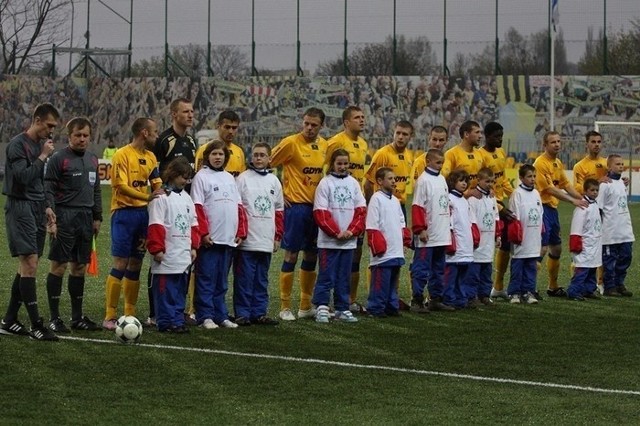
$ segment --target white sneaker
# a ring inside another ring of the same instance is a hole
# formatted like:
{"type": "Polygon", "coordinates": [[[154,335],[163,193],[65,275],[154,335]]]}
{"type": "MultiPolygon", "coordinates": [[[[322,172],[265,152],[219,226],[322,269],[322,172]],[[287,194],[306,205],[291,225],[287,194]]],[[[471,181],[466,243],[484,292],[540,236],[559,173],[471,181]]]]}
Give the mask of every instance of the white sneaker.
{"type": "Polygon", "coordinates": [[[537,298],[530,292],[528,292],[525,296],[526,303],[529,304],[537,304],[538,302],[537,298]]]}
{"type": "Polygon", "coordinates": [[[604,286],[602,284],[598,284],[597,286],[597,290],[598,294],[603,295],[604,293],[604,286]]]}
{"type": "Polygon", "coordinates": [[[322,305],[320,306],[319,306],[315,314],[315,321],[319,323],[329,323],[329,318],[330,318],[328,306],[322,305]]]}
{"type": "Polygon", "coordinates": [[[335,319],[342,322],[347,322],[349,323],[358,322],[358,320],[349,309],[345,311],[341,311],[336,312],[335,319]]]}
{"type": "Polygon", "coordinates": [[[309,318],[314,318],[316,314],[316,309],[312,307],[313,308],[311,308],[307,310],[299,310],[298,313],[298,319],[309,318]]]}
{"type": "Polygon", "coordinates": [[[219,326],[219,327],[226,328],[238,328],[238,324],[237,324],[233,322],[228,319],[225,319],[219,326]]]}
{"type": "Polygon", "coordinates": [[[154,327],[156,327],[156,321],[155,317],[149,317],[145,320],[144,324],[145,326],[153,328],[154,327]]]}
{"type": "Polygon", "coordinates": [[[509,297],[511,305],[512,304],[519,304],[521,303],[521,299],[520,295],[516,294],[514,294],[509,297]]]}
{"type": "Polygon", "coordinates": [[[279,318],[284,321],[294,321],[297,319],[296,318],[290,309],[283,309],[279,314],[279,318]]]}
{"type": "Polygon", "coordinates": [[[202,324],[200,324],[200,327],[207,329],[214,329],[218,328],[218,325],[211,319],[208,318],[204,320],[202,324]]]}
{"type": "Polygon", "coordinates": [[[506,290],[497,290],[493,288],[491,289],[490,298],[493,298],[491,299],[500,298],[506,300],[510,300],[510,298],[506,290]]]}

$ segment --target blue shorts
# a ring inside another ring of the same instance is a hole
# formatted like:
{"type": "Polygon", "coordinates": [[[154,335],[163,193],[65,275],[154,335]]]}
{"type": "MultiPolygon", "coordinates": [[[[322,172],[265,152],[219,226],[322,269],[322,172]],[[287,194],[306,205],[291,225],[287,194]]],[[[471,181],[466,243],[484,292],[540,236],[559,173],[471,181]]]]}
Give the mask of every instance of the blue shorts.
{"type": "Polygon", "coordinates": [[[543,217],[544,231],[542,235],[542,246],[550,246],[561,245],[559,214],[557,208],[550,207],[546,204],[543,204],[543,217]]]}
{"type": "Polygon", "coordinates": [[[118,209],[113,212],[111,219],[111,253],[114,257],[143,259],[146,251],[146,244],[147,230],[149,218],[146,206],[137,208],[128,208],[118,209]]]}
{"type": "Polygon", "coordinates": [[[313,204],[306,204],[299,203],[290,205],[292,206],[285,209],[284,220],[284,226],[285,230],[281,244],[282,248],[291,252],[308,251],[317,252],[317,244],[318,228],[313,217],[313,204]]]}

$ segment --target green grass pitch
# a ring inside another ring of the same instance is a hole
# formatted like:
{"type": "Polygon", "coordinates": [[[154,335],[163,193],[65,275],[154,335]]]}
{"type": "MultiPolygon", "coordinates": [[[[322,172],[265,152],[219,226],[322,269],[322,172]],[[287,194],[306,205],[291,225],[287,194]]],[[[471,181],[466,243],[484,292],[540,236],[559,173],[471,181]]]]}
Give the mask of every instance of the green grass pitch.
{"type": "MultiPolygon", "coordinates": [[[[319,324],[305,319],[272,327],[206,330],[194,328],[188,336],[165,335],[146,329],[139,345],[116,344],[113,332],[74,332],[71,336],[86,340],[62,340],[57,343],[35,342],[25,338],[0,336],[0,381],[1,393],[0,424],[323,424],[593,424],[640,423],[640,294],[638,261],[634,261],[627,279],[628,288],[636,293],[634,297],[575,302],[547,298],[535,307],[500,303],[493,309],[424,315],[406,313],[401,317],[378,320],[363,318],[356,324],[319,324]]],[[[106,219],[99,239],[100,277],[88,278],[85,296],[85,311],[92,319],[101,321],[104,313],[104,281],[109,268],[109,223],[106,219]]],[[[3,315],[17,262],[9,256],[5,242],[0,245],[0,309],[3,315]]],[[[572,209],[564,203],[561,207],[564,244],[560,275],[563,286],[569,282],[568,228],[572,209]]],[[[270,315],[278,315],[278,274],[282,257],[281,251],[272,261],[270,315]]],[[[42,314],[48,316],[44,281],[49,267],[46,258],[41,262],[38,279],[39,302],[42,314]]],[[[147,296],[144,287],[140,293],[138,318],[147,318],[147,296]]],[[[402,272],[401,297],[410,298],[407,266],[402,272]]],[[[63,316],[71,315],[65,282],[61,305],[63,316]]],[[[631,205],[635,229],[640,229],[640,205],[631,205]]],[[[538,290],[546,288],[546,269],[539,272],[538,290]]],[[[299,287],[295,278],[294,309],[297,305],[299,287]]],[[[109,188],[105,188],[104,205],[108,210],[109,188]]],[[[358,299],[364,301],[367,293],[363,285],[358,299]]],[[[4,241],[5,227],[0,226],[0,235],[4,241]]],[[[23,308],[22,321],[28,322],[23,308]]]]}

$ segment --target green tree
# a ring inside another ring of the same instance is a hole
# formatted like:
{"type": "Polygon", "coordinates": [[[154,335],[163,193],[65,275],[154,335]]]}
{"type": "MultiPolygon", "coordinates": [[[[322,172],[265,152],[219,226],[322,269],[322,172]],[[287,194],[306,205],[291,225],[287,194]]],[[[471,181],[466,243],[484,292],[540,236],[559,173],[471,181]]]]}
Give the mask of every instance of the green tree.
{"type": "MultiPolygon", "coordinates": [[[[438,71],[438,66],[431,42],[426,37],[408,38],[402,35],[396,38],[396,75],[427,75],[438,71]]],[[[383,43],[372,43],[357,48],[348,56],[348,67],[350,75],[393,75],[393,38],[389,35],[383,43]]],[[[343,60],[341,56],[335,59],[320,64],[316,72],[319,75],[342,75],[344,71],[343,60]]]]}
{"type": "MultiPolygon", "coordinates": [[[[626,31],[620,31],[608,37],[607,49],[608,55],[608,74],[640,74],[640,50],[637,49],[640,44],[640,20],[636,19],[632,24],[633,28],[626,31]]],[[[589,27],[587,35],[586,49],[578,64],[578,69],[581,74],[590,75],[605,74],[604,57],[605,50],[602,30],[600,30],[597,39],[594,39],[593,28],[589,27]]]]}

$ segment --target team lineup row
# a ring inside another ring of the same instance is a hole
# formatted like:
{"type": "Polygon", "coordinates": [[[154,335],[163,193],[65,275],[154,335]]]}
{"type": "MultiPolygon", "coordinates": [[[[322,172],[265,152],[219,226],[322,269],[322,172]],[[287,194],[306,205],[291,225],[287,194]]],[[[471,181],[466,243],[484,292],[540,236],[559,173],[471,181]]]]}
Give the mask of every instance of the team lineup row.
{"type": "MultiPolygon", "coordinates": [[[[321,109],[311,108],[304,113],[301,132],[285,138],[274,148],[260,142],[253,146],[248,168],[241,148],[233,143],[241,119],[232,111],[223,111],[217,119],[219,138],[198,148],[188,131],[193,122],[193,108],[189,99],[178,99],[171,104],[172,126],[160,135],[151,118],[138,118],[132,126],[133,139],[112,157],[111,242],[113,265],[107,277],[104,328],[115,329],[120,294],[124,292],[124,315],[136,315],[142,261],[147,250],[151,253],[150,320],[162,332],[187,333],[186,322],[192,321],[206,329],[256,324],[274,325],[277,321],[268,317],[268,272],[272,254],[281,245],[285,253],[279,279],[281,321],[296,320],[290,301],[298,256],[301,251],[299,318],[312,317],[319,322],[329,322],[332,290],[335,321],[357,322],[353,313],[366,311],[357,301],[363,237],[367,235],[371,272],[367,312],[374,317],[397,315],[404,304],[417,313],[491,305],[494,297],[506,297],[513,303],[536,303],[535,275],[538,261],[548,252],[549,296],[566,297],[567,293],[557,282],[561,246],[557,208],[559,199],[576,205],[570,245],[576,267],[568,295],[576,300],[595,296],[595,268],[604,261],[604,295],[630,295],[623,282],[630,260],[633,234],[626,204],[626,186],[621,174],[625,166],[619,157],[600,158],[601,136],[593,131],[587,134],[588,155],[575,168],[576,190],[567,180],[559,159],[560,135],[550,131],[543,138],[544,152],[533,165],[520,168],[520,185],[514,190],[506,177],[501,125],[493,122],[484,127],[485,145],[479,148],[484,129],[471,120],[460,127],[461,143],[442,154],[447,138],[447,129],[437,126],[430,131],[427,152],[414,160],[407,146],[413,135],[412,123],[399,121],[390,144],[377,151],[366,169],[367,143],[360,135],[364,127],[364,115],[358,107],[346,107],[343,115],[344,131],[326,141],[318,136],[325,117],[321,109]],[[398,275],[405,260],[403,245],[415,249],[411,265],[412,299],[408,305],[397,298],[398,275]],[[617,219],[628,217],[628,229],[612,242],[607,231],[607,203],[617,208],[608,213],[617,219]],[[234,318],[228,315],[225,299],[232,262],[234,285],[234,318]],[[411,229],[406,228],[406,194],[409,181],[414,181],[411,229]],[[503,282],[510,252],[513,256],[509,287],[505,292],[503,282]],[[282,167],[282,185],[268,167],[282,167]],[[496,279],[492,282],[492,264],[496,247],[496,279]],[[597,227],[593,210],[604,213],[597,227]]],[[[92,123],[81,117],[68,122],[69,146],[53,155],[51,136],[60,116],[51,104],[37,106],[29,130],[13,138],[8,147],[4,192],[7,196],[6,222],[11,255],[19,258],[19,269],[13,283],[8,309],[0,327],[2,334],[28,335],[37,340],[57,340],[56,333],[70,331],[58,313],[63,277],[68,266],[72,310],[71,329],[102,329],[81,312],[84,278],[93,238],[99,231],[102,218],[96,156],[87,151],[92,123]],[[52,236],[47,291],[51,319],[46,327],[39,314],[35,290],[35,272],[47,232],[52,236]],[[30,332],[18,320],[18,310],[24,302],[32,325],[30,332]]]]}

